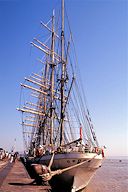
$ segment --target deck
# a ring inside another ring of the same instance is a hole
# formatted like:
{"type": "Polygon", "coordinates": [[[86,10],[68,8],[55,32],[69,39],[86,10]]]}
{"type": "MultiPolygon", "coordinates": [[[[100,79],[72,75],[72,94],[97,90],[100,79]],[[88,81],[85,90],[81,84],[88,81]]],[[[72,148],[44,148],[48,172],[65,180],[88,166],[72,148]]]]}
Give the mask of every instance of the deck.
{"type": "Polygon", "coordinates": [[[0,170],[0,192],[33,192],[31,191],[38,192],[46,192],[51,191],[49,186],[38,186],[32,183],[33,180],[31,179],[30,178],[21,162],[19,161],[17,161],[14,163],[7,162],[0,170]]]}

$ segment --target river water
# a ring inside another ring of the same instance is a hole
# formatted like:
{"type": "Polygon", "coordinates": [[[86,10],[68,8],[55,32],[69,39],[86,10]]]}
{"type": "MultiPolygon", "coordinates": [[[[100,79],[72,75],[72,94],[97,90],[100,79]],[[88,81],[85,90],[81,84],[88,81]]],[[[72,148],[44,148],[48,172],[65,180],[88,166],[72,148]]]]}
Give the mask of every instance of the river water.
{"type": "Polygon", "coordinates": [[[128,192],[128,159],[123,159],[119,158],[121,159],[106,159],[103,164],[101,168],[98,169],[96,173],[92,179],[84,192],[128,192]]]}

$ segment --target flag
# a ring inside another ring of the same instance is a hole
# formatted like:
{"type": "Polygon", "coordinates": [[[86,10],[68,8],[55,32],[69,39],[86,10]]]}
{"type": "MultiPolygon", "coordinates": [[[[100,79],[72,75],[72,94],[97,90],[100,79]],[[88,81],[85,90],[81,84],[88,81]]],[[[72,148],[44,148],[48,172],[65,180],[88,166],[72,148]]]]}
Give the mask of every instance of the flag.
{"type": "Polygon", "coordinates": [[[80,124],[80,139],[82,139],[82,126],[80,124]]]}

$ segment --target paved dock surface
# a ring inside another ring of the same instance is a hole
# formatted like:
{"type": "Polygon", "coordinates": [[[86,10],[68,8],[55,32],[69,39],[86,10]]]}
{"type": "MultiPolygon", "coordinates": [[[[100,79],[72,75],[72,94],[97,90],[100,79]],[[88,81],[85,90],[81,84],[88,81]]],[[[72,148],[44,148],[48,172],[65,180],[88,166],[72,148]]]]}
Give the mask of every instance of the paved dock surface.
{"type": "Polygon", "coordinates": [[[45,186],[39,186],[32,184],[31,184],[33,180],[29,177],[24,167],[20,161],[15,161],[17,162],[13,163],[12,164],[8,162],[6,166],[0,170],[0,192],[41,192],[47,192],[49,187],[45,186]]]}
{"type": "Polygon", "coordinates": [[[6,165],[5,163],[2,167],[1,165],[0,178],[0,186],[1,188],[2,184],[7,176],[9,172],[13,166],[13,164],[6,162],[6,165]]]}

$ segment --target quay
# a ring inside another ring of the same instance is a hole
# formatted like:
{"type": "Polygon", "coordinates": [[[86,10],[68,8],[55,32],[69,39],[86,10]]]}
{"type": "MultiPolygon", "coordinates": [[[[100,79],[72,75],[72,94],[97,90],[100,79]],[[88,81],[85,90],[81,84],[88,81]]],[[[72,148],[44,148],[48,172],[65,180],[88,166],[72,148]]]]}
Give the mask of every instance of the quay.
{"type": "Polygon", "coordinates": [[[32,180],[33,182],[32,178],[31,180],[27,172],[24,167],[20,161],[16,161],[15,163],[6,162],[8,163],[1,169],[0,170],[0,192],[46,192],[51,191],[49,186],[39,186],[35,184],[32,184],[32,180]]]}

